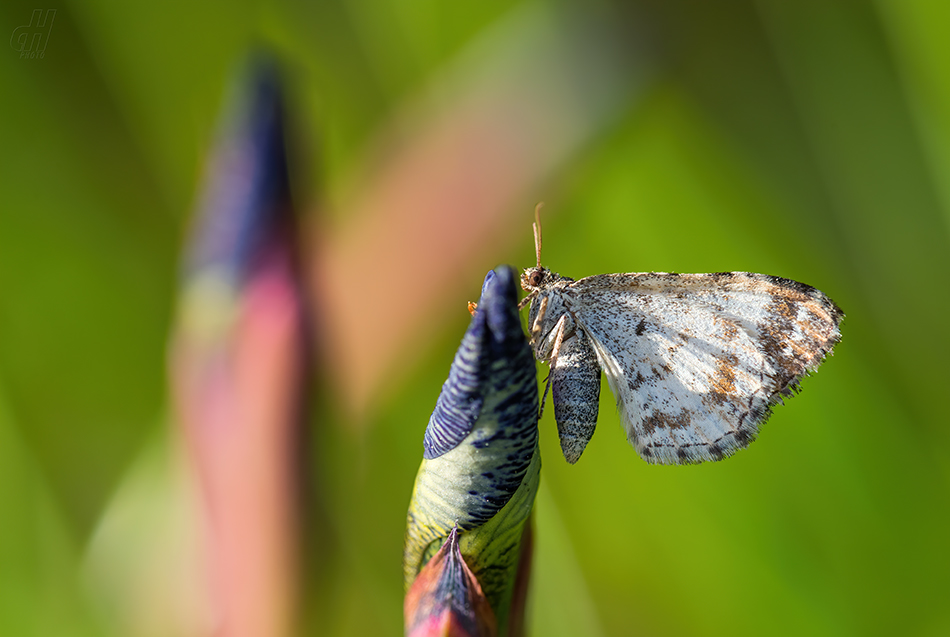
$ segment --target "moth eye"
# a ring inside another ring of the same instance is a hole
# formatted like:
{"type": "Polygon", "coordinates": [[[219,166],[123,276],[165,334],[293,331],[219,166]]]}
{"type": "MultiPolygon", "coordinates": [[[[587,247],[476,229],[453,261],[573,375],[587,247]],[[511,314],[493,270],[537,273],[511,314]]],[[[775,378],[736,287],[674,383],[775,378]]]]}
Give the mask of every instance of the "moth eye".
{"type": "Polygon", "coordinates": [[[529,278],[529,284],[532,286],[538,286],[542,279],[542,275],[540,271],[532,272],[529,278]]]}

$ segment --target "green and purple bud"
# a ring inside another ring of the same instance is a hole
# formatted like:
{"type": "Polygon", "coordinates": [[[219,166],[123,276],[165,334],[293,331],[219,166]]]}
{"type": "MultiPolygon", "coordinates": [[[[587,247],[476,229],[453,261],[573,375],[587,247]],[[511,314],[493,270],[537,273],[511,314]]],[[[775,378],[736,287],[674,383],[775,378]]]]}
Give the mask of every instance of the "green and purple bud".
{"type": "Polygon", "coordinates": [[[535,364],[518,316],[516,275],[511,268],[503,265],[486,276],[481,299],[457,353],[424,435],[424,458],[418,474],[408,514],[404,558],[404,585],[415,601],[406,603],[406,631],[413,635],[469,635],[464,629],[490,624],[468,620],[451,596],[463,591],[478,598],[466,575],[470,573],[497,621],[499,636],[520,634],[524,608],[512,608],[513,600],[523,607],[530,551],[524,549],[530,529],[529,519],[539,482],[540,460],[537,429],[538,397],[535,364]],[[458,625],[457,633],[421,633],[421,626],[458,625]],[[447,625],[434,617],[445,612],[455,618],[447,625]],[[466,568],[452,568],[455,550],[466,568]],[[419,600],[441,599],[441,603],[419,604],[419,600]],[[424,570],[430,563],[434,572],[424,570]]]}

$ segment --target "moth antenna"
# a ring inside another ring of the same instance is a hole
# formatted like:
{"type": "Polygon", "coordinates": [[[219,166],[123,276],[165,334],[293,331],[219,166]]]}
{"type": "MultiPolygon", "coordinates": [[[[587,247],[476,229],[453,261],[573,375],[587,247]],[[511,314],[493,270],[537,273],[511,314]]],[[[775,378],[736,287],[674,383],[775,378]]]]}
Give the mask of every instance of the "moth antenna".
{"type": "Polygon", "coordinates": [[[539,202],[536,206],[535,211],[535,222],[533,225],[534,237],[536,250],[537,266],[539,269],[541,266],[541,254],[542,238],[541,234],[540,211],[543,206],[543,202],[539,202]]]}

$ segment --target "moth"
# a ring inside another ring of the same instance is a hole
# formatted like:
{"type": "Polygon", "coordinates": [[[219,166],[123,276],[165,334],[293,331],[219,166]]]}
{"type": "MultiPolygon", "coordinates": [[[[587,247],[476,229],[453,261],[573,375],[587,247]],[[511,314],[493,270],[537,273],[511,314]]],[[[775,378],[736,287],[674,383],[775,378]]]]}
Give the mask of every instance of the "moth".
{"type": "Polygon", "coordinates": [[[771,413],[771,407],[798,391],[800,378],[816,369],[841,338],[839,325],[845,314],[828,296],[808,285],[780,277],[744,272],[684,274],[658,272],[605,274],[574,280],[542,267],[540,221],[536,219],[534,229],[537,264],[523,271],[520,285],[527,292],[518,309],[530,303],[528,320],[529,342],[537,359],[549,364],[550,372],[542,404],[551,388],[562,453],[570,464],[578,460],[596,429],[602,370],[615,397],[628,440],[647,463],[681,464],[720,460],[749,445],[771,413]]]}

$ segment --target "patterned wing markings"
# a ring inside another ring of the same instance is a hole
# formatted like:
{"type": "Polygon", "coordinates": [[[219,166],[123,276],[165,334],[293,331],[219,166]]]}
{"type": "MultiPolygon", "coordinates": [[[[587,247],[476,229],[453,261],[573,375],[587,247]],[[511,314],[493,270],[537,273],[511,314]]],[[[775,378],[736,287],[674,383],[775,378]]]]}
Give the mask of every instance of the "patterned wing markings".
{"type": "Polygon", "coordinates": [[[844,314],[828,297],[812,287],[786,279],[757,274],[736,272],[711,274],[640,273],[599,275],[574,281],[552,282],[541,294],[557,293],[576,324],[585,332],[618,402],[628,437],[643,459],[655,463],[691,463],[721,459],[748,445],[771,413],[771,406],[793,392],[802,376],[815,369],[840,339],[838,325],[844,314]]]}

